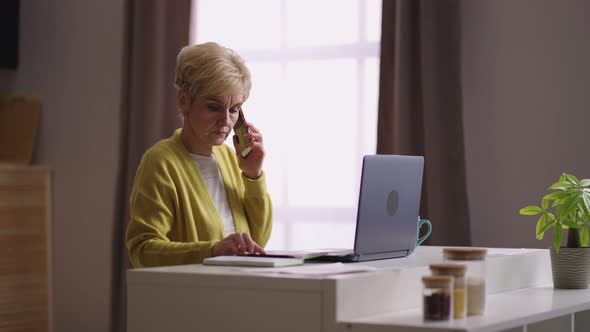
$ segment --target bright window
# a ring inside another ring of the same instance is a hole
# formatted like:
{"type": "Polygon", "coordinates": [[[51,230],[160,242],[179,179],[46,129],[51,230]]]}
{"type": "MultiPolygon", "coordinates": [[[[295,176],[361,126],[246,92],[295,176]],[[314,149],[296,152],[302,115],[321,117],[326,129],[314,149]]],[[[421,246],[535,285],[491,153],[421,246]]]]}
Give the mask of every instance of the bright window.
{"type": "Polygon", "coordinates": [[[253,85],[249,100],[243,105],[246,118],[261,130],[264,136],[267,155],[265,166],[268,188],[274,203],[274,229],[268,249],[351,248],[354,240],[354,231],[362,155],[376,153],[377,108],[379,69],[379,48],[381,29],[381,0],[193,0],[191,35],[191,43],[214,41],[237,51],[246,61],[252,73],[253,85]]]}

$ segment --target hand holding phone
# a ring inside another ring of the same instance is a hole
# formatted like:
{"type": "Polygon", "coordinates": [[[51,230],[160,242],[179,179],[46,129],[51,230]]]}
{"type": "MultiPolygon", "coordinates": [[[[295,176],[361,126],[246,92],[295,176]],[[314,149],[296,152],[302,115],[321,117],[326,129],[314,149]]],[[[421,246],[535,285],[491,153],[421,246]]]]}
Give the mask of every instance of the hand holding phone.
{"type": "Polygon", "coordinates": [[[238,119],[236,123],[233,128],[236,135],[238,139],[239,148],[241,156],[245,158],[252,150],[250,146],[251,140],[244,137],[245,134],[250,133],[246,125],[242,110],[240,108],[238,119]]]}

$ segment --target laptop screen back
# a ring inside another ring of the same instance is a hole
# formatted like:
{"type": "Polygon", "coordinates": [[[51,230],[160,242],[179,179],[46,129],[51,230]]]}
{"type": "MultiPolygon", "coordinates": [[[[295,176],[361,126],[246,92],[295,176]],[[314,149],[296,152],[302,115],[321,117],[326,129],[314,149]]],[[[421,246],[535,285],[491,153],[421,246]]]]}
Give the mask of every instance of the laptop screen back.
{"type": "Polygon", "coordinates": [[[358,254],[372,254],[414,249],[416,245],[418,219],[424,159],[420,156],[378,155],[368,155],[364,156],[358,207],[354,251],[358,254]]]}

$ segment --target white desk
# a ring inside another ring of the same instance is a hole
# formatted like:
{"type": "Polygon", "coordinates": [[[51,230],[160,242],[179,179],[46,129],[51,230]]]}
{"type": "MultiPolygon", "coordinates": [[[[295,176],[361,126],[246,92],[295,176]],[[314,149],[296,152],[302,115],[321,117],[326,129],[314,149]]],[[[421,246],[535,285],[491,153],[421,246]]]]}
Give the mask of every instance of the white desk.
{"type": "Polygon", "coordinates": [[[527,332],[560,330],[567,327],[567,331],[590,331],[590,290],[565,291],[554,290],[551,285],[551,274],[548,251],[527,249],[490,249],[487,265],[488,281],[488,301],[485,315],[444,323],[423,323],[420,309],[422,296],[421,276],[429,274],[428,265],[442,260],[441,247],[420,247],[408,258],[358,263],[377,267],[379,271],[362,273],[325,276],[300,276],[271,273],[249,273],[238,267],[220,267],[191,265],[129,270],[128,275],[128,332],[174,331],[378,331],[502,331],[513,328],[522,332],[527,325],[527,332]]]}

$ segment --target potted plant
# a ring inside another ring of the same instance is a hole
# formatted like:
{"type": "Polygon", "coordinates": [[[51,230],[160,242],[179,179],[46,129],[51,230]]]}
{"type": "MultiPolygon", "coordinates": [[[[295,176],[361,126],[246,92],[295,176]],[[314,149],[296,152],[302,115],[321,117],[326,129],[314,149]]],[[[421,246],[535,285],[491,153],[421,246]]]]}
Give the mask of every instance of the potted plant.
{"type": "Polygon", "coordinates": [[[588,288],[590,273],[590,253],[589,242],[590,208],[590,179],[578,180],[575,176],[563,173],[557,182],[548,188],[549,193],[542,198],[540,206],[528,206],[520,209],[520,214],[530,216],[539,215],[536,227],[536,239],[542,239],[544,235],[549,229],[553,228],[553,244],[550,251],[554,288],[588,288]],[[566,247],[561,246],[564,230],[568,231],[566,247]]]}

